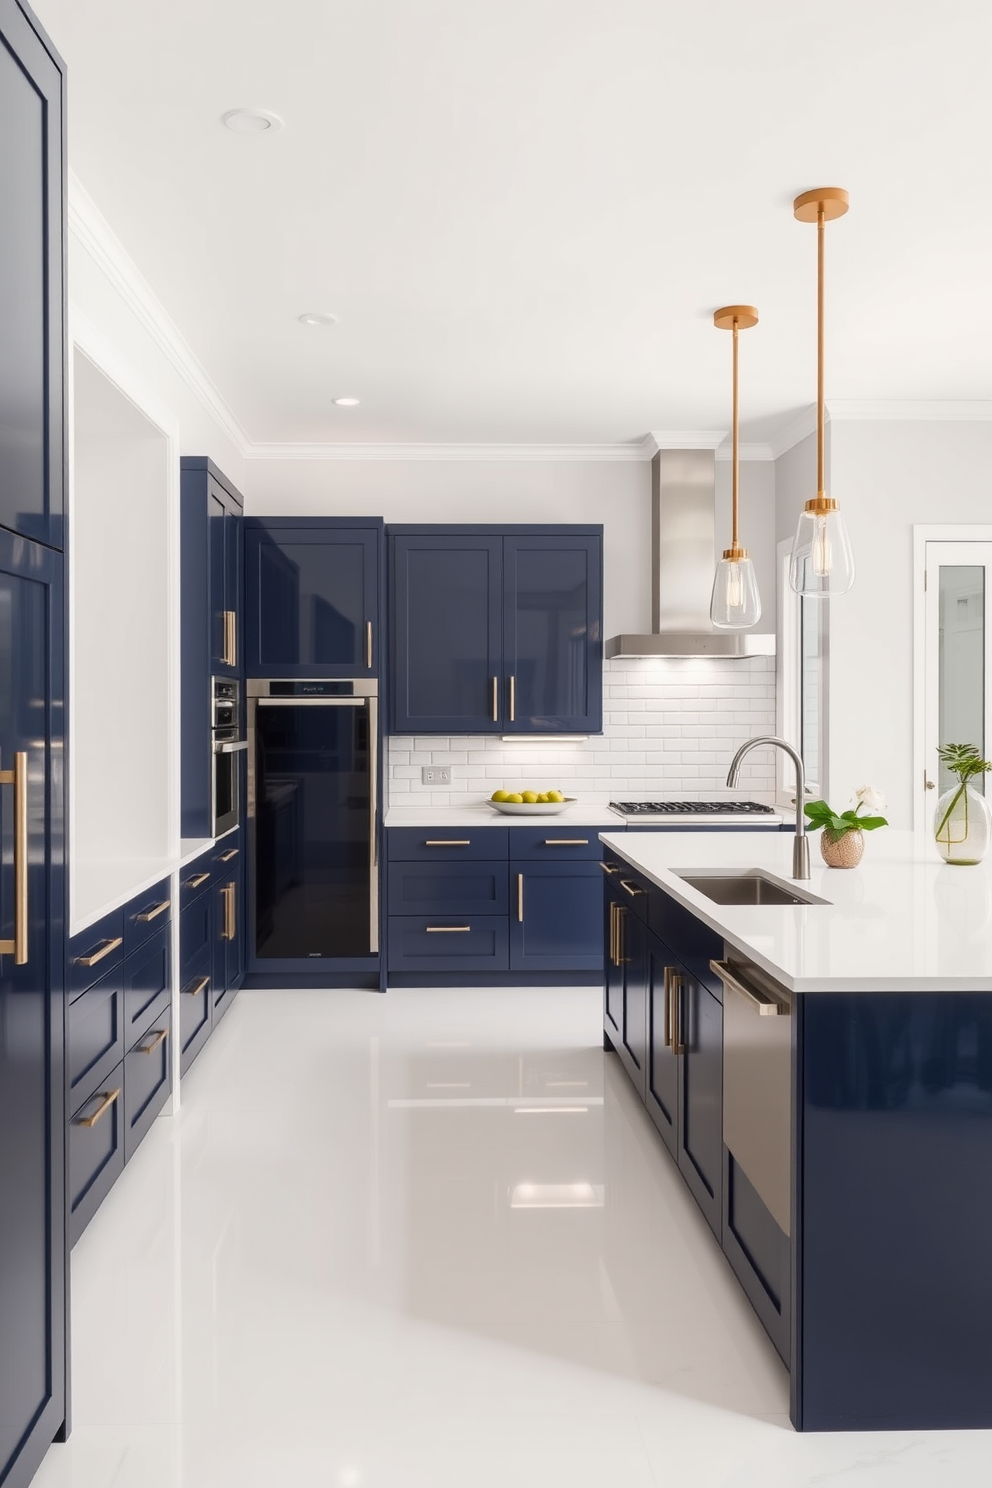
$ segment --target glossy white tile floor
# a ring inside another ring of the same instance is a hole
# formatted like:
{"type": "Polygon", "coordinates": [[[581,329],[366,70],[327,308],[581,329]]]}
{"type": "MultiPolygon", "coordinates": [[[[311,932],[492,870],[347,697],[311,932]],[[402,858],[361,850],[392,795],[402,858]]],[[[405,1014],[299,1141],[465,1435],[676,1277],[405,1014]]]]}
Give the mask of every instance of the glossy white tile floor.
{"type": "Polygon", "coordinates": [[[243,993],[184,1084],[182,1115],[158,1123],[73,1253],[74,1436],[49,1452],[34,1488],[682,1488],[843,1484],[847,1488],[984,1487],[992,1478],[992,1433],[799,1436],[788,1426],[788,1379],[613,1057],[602,1054],[599,990],[243,993]]]}

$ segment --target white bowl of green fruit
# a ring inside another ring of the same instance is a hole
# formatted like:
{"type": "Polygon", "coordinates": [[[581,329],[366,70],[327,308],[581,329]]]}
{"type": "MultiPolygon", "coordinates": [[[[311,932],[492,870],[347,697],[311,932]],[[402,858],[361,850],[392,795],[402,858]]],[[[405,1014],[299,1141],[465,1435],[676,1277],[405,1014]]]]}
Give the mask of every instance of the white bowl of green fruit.
{"type": "Polygon", "coordinates": [[[558,814],[574,803],[576,798],[567,797],[557,790],[542,792],[527,790],[516,792],[497,790],[491,797],[488,804],[498,811],[510,815],[544,816],[558,814]]]}

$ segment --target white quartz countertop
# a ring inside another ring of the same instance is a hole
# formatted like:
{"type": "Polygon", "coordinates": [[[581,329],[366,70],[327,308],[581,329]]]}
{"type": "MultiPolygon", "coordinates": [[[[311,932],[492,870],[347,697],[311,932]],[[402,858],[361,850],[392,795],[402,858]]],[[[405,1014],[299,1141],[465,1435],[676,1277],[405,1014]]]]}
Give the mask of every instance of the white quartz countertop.
{"type": "Polygon", "coordinates": [[[791,879],[793,834],[725,833],[600,833],[602,842],[787,988],[795,992],[840,991],[992,991],[992,860],[968,867],[944,865],[929,837],[885,828],[866,835],[863,862],[854,870],[828,869],[821,860],[817,833],[810,837],[811,879],[797,884],[791,879]],[[738,873],[757,867],[785,885],[827,900],[825,904],[793,906],[730,906],[717,904],[683,881],[680,873],[738,873]]]}
{"type": "Polygon", "coordinates": [[[196,839],[189,838],[180,840],[178,852],[169,856],[125,859],[77,859],[72,864],[70,895],[71,906],[69,935],[74,936],[174,872],[183,868],[221,839],[206,838],[196,839]]]}
{"type": "Polygon", "coordinates": [[[563,825],[577,825],[616,829],[622,827],[622,818],[604,805],[586,805],[579,802],[554,815],[514,815],[501,813],[483,803],[469,807],[458,806],[390,807],[383,818],[386,829],[399,827],[424,828],[504,826],[515,827],[535,827],[557,822],[563,825]]]}

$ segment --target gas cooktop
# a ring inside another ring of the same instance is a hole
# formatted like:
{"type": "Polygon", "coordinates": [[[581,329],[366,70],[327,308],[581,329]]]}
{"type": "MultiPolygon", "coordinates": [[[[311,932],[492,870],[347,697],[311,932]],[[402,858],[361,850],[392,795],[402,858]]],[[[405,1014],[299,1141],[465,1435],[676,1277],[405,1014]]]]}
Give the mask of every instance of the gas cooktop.
{"type": "Polygon", "coordinates": [[[722,800],[713,802],[693,801],[613,801],[609,803],[610,809],[625,817],[649,818],[678,815],[711,816],[775,815],[773,808],[751,801],[722,800]]]}

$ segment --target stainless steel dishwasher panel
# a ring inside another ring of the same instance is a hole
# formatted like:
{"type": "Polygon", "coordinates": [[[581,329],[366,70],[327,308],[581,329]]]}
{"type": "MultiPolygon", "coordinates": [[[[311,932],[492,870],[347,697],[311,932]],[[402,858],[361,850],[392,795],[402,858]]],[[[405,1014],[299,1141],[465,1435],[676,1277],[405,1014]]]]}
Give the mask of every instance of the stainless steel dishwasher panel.
{"type": "Polygon", "coordinates": [[[710,964],[724,984],[723,1131],[725,1144],[785,1235],[790,1235],[791,1146],[791,996],[755,968],[730,957],[710,964]]]}

